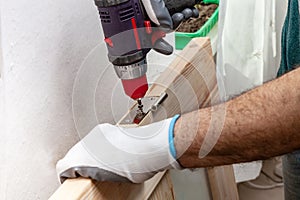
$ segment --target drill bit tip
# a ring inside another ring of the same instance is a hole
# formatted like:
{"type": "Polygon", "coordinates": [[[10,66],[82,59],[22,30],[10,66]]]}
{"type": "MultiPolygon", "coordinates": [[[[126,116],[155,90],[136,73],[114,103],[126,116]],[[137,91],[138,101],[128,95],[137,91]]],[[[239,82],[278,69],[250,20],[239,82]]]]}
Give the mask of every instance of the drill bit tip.
{"type": "Polygon", "coordinates": [[[137,100],[138,106],[139,111],[143,114],[144,114],[142,100],[141,102],[141,98],[137,100]]]}

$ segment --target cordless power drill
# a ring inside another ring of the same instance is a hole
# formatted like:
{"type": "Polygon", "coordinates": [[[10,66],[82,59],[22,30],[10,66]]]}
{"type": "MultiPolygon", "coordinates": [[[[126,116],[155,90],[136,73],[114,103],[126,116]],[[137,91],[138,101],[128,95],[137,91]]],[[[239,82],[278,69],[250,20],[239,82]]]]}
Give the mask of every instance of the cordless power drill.
{"type": "MultiPolygon", "coordinates": [[[[153,24],[150,21],[140,0],[95,0],[100,16],[102,26],[108,51],[108,56],[109,60],[113,65],[117,76],[121,79],[124,90],[127,95],[141,104],[141,100],[148,90],[148,86],[146,74],[147,70],[147,65],[146,54],[153,48],[155,48],[155,43],[161,40],[166,34],[162,31],[152,29],[153,24]]],[[[194,0],[165,0],[165,4],[171,15],[177,12],[181,12],[185,7],[193,7],[197,1],[194,0]]],[[[164,48],[156,49],[159,52],[167,55],[172,53],[173,47],[165,43],[164,48]]]]}

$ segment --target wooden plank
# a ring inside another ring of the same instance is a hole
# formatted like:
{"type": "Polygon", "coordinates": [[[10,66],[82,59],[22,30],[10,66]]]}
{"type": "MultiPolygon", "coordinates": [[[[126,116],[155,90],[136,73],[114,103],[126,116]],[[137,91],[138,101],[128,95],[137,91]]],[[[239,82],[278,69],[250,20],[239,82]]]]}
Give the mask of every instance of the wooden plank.
{"type": "MultiPolygon", "coordinates": [[[[192,40],[189,44],[177,57],[161,75],[149,90],[146,96],[150,97],[159,96],[164,93],[168,94],[167,98],[156,112],[149,112],[139,125],[143,125],[147,124],[180,114],[186,113],[197,109],[201,107],[209,106],[217,102],[217,98],[212,98],[212,95],[217,93],[215,70],[215,66],[212,55],[209,38],[198,38],[192,40]]],[[[67,180],[57,191],[51,198],[52,200],[67,199],[128,199],[132,200],[149,199],[155,200],[158,199],[174,199],[174,195],[172,189],[172,185],[168,173],[163,172],[142,184],[100,182],[96,183],[88,179],[79,179],[67,180]]],[[[214,186],[212,181],[211,187],[218,189],[214,186]]],[[[129,114],[130,110],[125,116],[129,114]]]]}
{"type": "MultiPolygon", "coordinates": [[[[148,199],[166,173],[164,172],[159,173],[149,180],[142,184],[121,183],[105,182],[97,182],[90,179],[79,178],[75,179],[70,179],[66,180],[50,198],[50,200],[84,200],[86,199],[93,200],[104,199],[102,200],[110,199],[108,200],[121,199],[129,199],[127,200],[136,199],[148,199]]],[[[155,196],[166,196],[165,192],[161,192],[157,191],[155,196]]],[[[171,190],[166,193],[171,196],[174,194],[171,190]]],[[[166,182],[161,186],[165,189],[166,182]]],[[[170,182],[166,183],[169,184],[170,182]]]]}
{"type": "Polygon", "coordinates": [[[235,180],[234,173],[232,165],[227,165],[229,166],[224,166],[209,168],[207,170],[208,177],[210,185],[211,191],[212,196],[214,200],[237,200],[239,199],[237,187],[235,180]]]}

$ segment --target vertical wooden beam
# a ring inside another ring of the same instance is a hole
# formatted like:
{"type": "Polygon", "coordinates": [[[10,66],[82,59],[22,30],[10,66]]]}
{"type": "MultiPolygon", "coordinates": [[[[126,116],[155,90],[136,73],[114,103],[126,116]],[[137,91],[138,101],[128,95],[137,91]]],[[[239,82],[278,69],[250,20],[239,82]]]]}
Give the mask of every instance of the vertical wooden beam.
{"type": "Polygon", "coordinates": [[[213,199],[214,200],[237,200],[239,199],[238,192],[233,169],[232,165],[226,165],[228,166],[223,166],[217,167],[207,168],[208,179],[210,184],[211,192],[213,199]]]}
{"type": "Polygon", "coordinates": [[[157,186],[149,198],[149,200],[174,200],[175,198],[175,196],[172,182],[169,171],[168,173],[167,171],[166,173],[157,186]]]}

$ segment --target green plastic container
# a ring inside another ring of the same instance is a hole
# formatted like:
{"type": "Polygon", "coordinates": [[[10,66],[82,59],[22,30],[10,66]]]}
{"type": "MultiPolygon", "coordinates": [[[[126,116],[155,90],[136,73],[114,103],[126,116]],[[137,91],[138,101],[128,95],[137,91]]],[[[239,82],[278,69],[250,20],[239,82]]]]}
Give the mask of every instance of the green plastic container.
{"type": "MultiPolygon", "coordinates": [[[[199,37],[205,37],[211,30],[217,22],[218,20],[219,8],[217,8],[213,14],[205,24],[197,31],[193,33],[175,32],[175,48],[179,50],[183,49],[192,39],[192,38],[199,37]]],[[[219,4],[219,0],[203,0],[203,2],[207,4],[210,3],[219,4]]]]}

